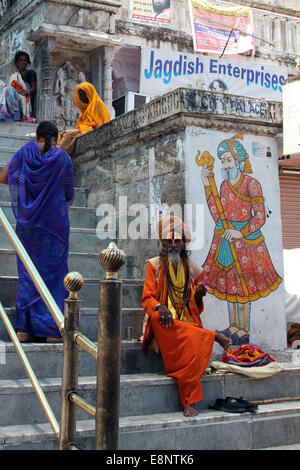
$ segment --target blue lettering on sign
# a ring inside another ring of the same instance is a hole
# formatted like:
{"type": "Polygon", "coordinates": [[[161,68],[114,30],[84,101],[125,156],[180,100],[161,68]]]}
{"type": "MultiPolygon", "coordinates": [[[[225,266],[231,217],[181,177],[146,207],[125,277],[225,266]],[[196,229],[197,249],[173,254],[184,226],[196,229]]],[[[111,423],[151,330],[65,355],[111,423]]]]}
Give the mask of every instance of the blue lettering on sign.
{"type": "MultiPolygon", "coordinates": [[[[153,79],[162,80],[164,84],[169,84],[173,77],[178,78],[186,76],[198,76],[202,74],[221,75],[226,78],[226,76],[234,78],[236,80],[244,82],[249,87],[260,87],[277,91],[282,92],[282,85],[284,85],[285,77],[276,73],[265,72],[265,67],[261,65],[259,70],[254,70],[245,66],[233,65],[230,63],[220,63],[218,59],[210,58],[208,65],[208,72],[205,68],[203,61],[201,61],[201,57],[197,56],[193,59],[184,54],[179,54],[176,60],[157,58],[155,50],[151,50],[148,67],[143,69],[144,77],[148,80],[153,79]]],[[[212,80],[216,77],[211,77],[212,80]]]]}

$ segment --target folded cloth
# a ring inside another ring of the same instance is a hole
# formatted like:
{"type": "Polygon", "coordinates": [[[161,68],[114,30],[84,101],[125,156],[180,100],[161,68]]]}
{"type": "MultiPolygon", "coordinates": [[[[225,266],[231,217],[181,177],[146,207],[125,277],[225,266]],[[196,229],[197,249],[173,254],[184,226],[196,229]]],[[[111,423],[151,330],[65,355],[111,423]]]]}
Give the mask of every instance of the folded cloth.
{"type": "Polygon", "coordinates": [[[236,350],[228,349],[225,353],[220,359],[220,361],[225,362],[229,364],[236,365],[244,367],[263,366],[276,361],[276,359],[272,358],[269,354],[254,346],[250,344],[245,344],[236,350]]]}
{"type": "Polygon", "coordinates": [[[266,378],[277,374],[283,370],[283,365],[277,362],[272,362],[264,366],[243,367],[235,365],[229,364],[219,361],[213,361],[210,365],[212,369],[215,369],[220,372],[232,372],[241,374],[247,376],[251,378],[260,379],[266,378]]]}

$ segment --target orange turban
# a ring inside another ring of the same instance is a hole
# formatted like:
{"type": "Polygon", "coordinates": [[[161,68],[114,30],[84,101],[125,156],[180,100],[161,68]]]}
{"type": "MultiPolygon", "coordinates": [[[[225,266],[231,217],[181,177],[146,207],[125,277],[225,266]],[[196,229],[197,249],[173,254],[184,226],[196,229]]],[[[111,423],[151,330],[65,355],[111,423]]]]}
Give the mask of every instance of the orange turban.
{"type": "Polygon", "coordinates": [[[182,239],[183,235],[187,244],[191,241],[191,233],[189,228],[182,220],[175,216],[166,216],[158,222],[158,232],[160,240],[165,240],[174,238],[177,239],[182,239]]]}
{"type": "Polygon", "coordinates": [[[110,115],[107,107],[101,99],[96,91],[95,87],[91,83],[87,82],[83,82],[75,87],[73,98],[74,105],[81,111],[81,113],[77,122],[76,127],[80,129],[82,135],[83,134],[104,124],[110,120],[110,115]],[[79,89],[83,90],[86,94],[89,101],[87,105],[80,100],[78,92],[79,89]]]}

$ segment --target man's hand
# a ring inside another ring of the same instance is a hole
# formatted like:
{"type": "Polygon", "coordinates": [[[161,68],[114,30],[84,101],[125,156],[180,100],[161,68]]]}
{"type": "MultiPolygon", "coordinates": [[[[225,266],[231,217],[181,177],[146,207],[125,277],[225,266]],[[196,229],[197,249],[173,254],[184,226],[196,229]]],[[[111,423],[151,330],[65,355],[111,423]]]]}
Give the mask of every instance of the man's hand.
{"type": "Polygon", "coordinates": [[[159,316],[160,322],[163,327],[168,327],[172,325],[173,321],[173,316],[171,312],[167,307],[166,305],[161,304],[158,309],[159,316]]]}
{"type": "Polygon", "coordinates": [[[195,300],[197,305],[200,306],[202,299],[206,294],[207,290],[204,285],[204,284],[201,283],[197,285],[195,289],[195,300]]]}
{"type": "Polygon", "coordinates": [[[210,172],[207,168],[207,164],[205,165],[204,165],[201,172],[201,176],[202,182],[204,186],[208,186],[210,185],[209,178],[210,172]]]}
{"type": "Polygon", "coordinates": [[[231,242],[235,239],[239,239],[243,238],[243,236],[241,232],[237,230],[233,229],[227,229],[223,234],[222,238],[224,238],[228,241],[231,242]]]}

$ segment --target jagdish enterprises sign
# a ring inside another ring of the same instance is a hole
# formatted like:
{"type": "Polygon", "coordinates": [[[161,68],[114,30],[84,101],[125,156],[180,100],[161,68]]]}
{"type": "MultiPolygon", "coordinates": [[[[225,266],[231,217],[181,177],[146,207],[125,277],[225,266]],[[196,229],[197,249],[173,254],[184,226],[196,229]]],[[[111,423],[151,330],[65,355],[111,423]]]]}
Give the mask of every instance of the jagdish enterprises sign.
{"type": "Polygon", "coordinates": [[[288,75],[287,67],[281,66],[271,66],[254,62],[249,59],[242,61],[236,61],[232,59],[220,59],[215,57],[146,48],[142,48],[141,59],[140,93],[151,96],[157,96],[179,87],[190,87],[220,92],[275,101],[282,101],[282,87],[288,75]]]}

